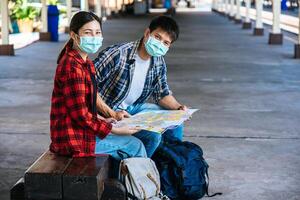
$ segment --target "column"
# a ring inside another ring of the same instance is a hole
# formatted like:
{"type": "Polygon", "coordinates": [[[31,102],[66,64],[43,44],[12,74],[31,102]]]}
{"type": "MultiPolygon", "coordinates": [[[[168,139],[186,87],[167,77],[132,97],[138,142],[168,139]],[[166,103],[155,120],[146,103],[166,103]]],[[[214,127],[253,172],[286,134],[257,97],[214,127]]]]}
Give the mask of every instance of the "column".
{"type": "Polygon", "coordinates": [[[8,5],[8,0],[1,0],[1,5],[0,3],[1,9],[1,15],[2,21],[1,30],[2,40],[2,44],[0,44],[0,55],[14,55],[14,49],[13,45],[10,45],[9,42],[9,22],[8,5]]]}
{"type": "Polygon", "coordinates": [[[256,0],[256,24],[254,30],[254,35],[257,36],[263,36],[264,34],[264,30],[262,20],[262,13],[263,7],[262,0],[256,0]]]}
{"type": "Polygon", "coordinates": [[[269,44],[279,44],[279,45],[283,43],[283,36],[281,32],[280,26],[280,22],[281,6],[281,1],[279,0],[273,0],[273,20],[272,31],[269,35],[269,44]]]}
{"type": "Polygon", "coordinates": [[[225,13],[224,11],[225,15],[229,14],[229,11],[228,6],[229,0],[224,0],[225,6],[225,13]]]}
{"type": "Polygon", "coordinates": [[[89,7],[88,0],[80,0],[80,9],[83,11],[89,11],[89,7]]]}
{"type": "Polygon", "coordinates": [[[245,0],[246,6],[246,11],[245,22],[244,20],[242,28],[245,29],[251,29],[252,26],[250,18],[250,5],[251,7],[250,3],[251,4],[250,0],[245,0]]]}
{"type": "Polygon", "coordinates": [[[216,11],[219,13],[223,12],[222,11],[222,0],[216,0],[216,11]]]}
{"type": "MultiPolygon", "coordinates": [[[[300,59],[300,6],[299,6],[298,10],[299,9],[298,13],[299,11],[299,15],[298,17],[299,21],[298,30],[298,42],[299,43],[295,44],[294,57],[298,59],[300,59]]],[[[300,1],[299,4],[300,5],[300,1]]]]}
{"type": "Polygon", "coordinates": [[[110,2],[109,0],[105,0],[106,10],[106,17],[107,17],[111,15],[110,2]]]}
{"type": "Polygon", "coordinates": [[[121,12],[124,13],[125,13],[125,7],[126,3],[125,5],[125,0],[122,0],[121,12]]]}
{"type": "Polygon", "coordinates": [[[236,0],[236,7],[235,22],[237,24],[239,24],[243,21],[241,20],[240,7],[241,3],[240,0],[236,0]]]}
{"type": "Polygon", "coordinates": [[[118,14],[118,0],[115,0],[115,9],[114,10],[115,14],[118,14]]]}
{"type": "Polygon", "coordinates": [[[72,17],[72,0],[66,0],[66,8],[68,23],[66,27],[65,28],[65,33],[69,33],[70,31],[69,27],[72,17]]]}
{"type": "Polygon", "coordinates": [[[212,0],[212,11],[216,11],[216,0],[212,0]]]}
{"type": "Polygon", "coordinates": [[[230,20],[233,20],[234,18],[234,0],[229,0],[230,4],[230,8],[229,15],[228,16],[230,20]]]}
{"type": "Polygon", "coordinates": [[[225,14],[226,13],[225,2],[227,0],[221,0],[221,2],[222,12],[220,13],[225,14]]]}
{"type": "Polygon", "coordinates": [[[72,17],[72,0],[66,0],[67,11],[68,25],[70,24],[72,17]]]}
{"type": "Polygon", "coordinates": [[[95,7],[96,14],[99,15],[97,16],[101,18],[102,17],[102,13],[101,10],[102,12],[101,7],[101,0],[94,0],[95,5],[96,9],[95,7]]]}
{"type": "Polygon", "coordinates": [[[40,34],[39,32],[40,39],[38,40],[43,41],[50,41],[51,39],[51,35],[48,31],[48,21],[47,12],[48,14],[47,0],[41,0],[42,8],[41,7],[41,12],[42,28],[40,34]]]}

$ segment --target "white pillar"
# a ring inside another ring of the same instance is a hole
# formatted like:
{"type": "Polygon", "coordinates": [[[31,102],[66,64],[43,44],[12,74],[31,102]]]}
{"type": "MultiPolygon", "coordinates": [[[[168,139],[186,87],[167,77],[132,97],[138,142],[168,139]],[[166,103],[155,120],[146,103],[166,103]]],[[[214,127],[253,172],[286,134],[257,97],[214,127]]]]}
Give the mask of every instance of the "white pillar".
{"type": "Polygon", "coordinates": [[[251,7],[250,3],[251,4],[250,0],[245,0],[246,6],[246,11],[245,22],[248,23],[250,22],[250,5],[251,7]]]}
{"type": "Polygon", "coordinates": [[[241,3],[240,0],[236,0],[236,14],[235,17],[236,15],[235,19],[237,20],[240,20],[241,19],[240,8],[241,3]]]}
{"type": "Polygon", "coordinates": [[[80,9],[83,11],[89,11],[89,9],[88,0],[80,0],[80,9]]]}
{"type": "MultiPolygon", "coordinates": [[[[298,10],[299,14],[299,19],[298,17],[299,21],[299,25],[298,30],[299,28],[298,37],[298,41],[294,46],[294,58],[299,59],[300,59],[300,6],[299,7],[299,12],[298,10]]],[[[300,0],[298,1],[299,3],[298,5],[300,5],[300,1],[300,0]]]]}
{"type": "Polygon", "coordinates": [[[225,0],[221,0],[221,2],[222,8],[221,8],[223,13],[225,13],[225,0]]]}
{"type": "Polygon", "coordinates": [[[260,29],[263,28],[262,17],[262,11],[263,7],[262,0],[256,0],[256,28],[260,29]]]}
{"type": "Polygon", "coordinates": [[[225,2],[225,14],[228,14],[229,13],[228,6],[228,1],[230,0],[224,0],[225,2]]]}
{"type": "Polygon", "coordinates": [[[215,6],[215,10],[220,11],[221,11],[220,8],[220,0],[215,0],[216,2],[215,6]]]}
{"type": "Polygon", "coordinates": [[[234,0],[230,0],[230,12],[229,14],[232,18],[234,15],[234,0]]]}
{"type": "Polygon", "coordinates": [[[213,10],[216,9],[216,0],[212,0],[212,8],[213,10]]]}
{"type": "Polygon", "coordinates": [[[272,33],[276,34],[280,34],[281,33],[280,26],[280,22],[281,6],[281,1],[279,0],[273,0],[273,20],[272,33]]]}
{"type": "Polygon", "coordinates": [[[66,0],[67,11],[68,25],[70,24],[72,16],[72,0],[66,0]]]}
{"type": "Polygon", "coordinates": [[[1,0],[2,2],[0,6],[1,6],[1,13],[2,21],[1,30],[2,40],[2,44],[6,45],[9,44],[9,24],[8,7],[8,0],[1,0]]]}
{"type": "Polygon", "coordinates": [[[47,13],[48,9],[47,11],[47,0],[41,0],[42,6],[41,12],[42,28],[42,32],[48,32],[48,26],[47,13]]]}
{"type": "Polygon", "coordinates": [[[222,0],[218,0],[218,5],[217,9],[221,12],[225,11],[223,10],[224,2],[223,0],[222,0]]]}
{"type": "Polygon", "coordinates": [[[101,6],[101,0],[94,0],[96,8],[95,10],[97,15],[99,16],[97,17],[102,17],[101,6]]]}
{"type": "Polygon", "coordinates": [[[115,12],[117,15],[118,11],[118,0],[115,0],[115,12]]]}
{"type": "Polygon", "coordinates": [[[298,44],[300,44],[300,0],[299,2],[298,6],[299,4],[299,9],[298,14],[299,12],[298,20],[299,18],[299,23],[298,30],[299,28],[298,32],[299,30],[298,35],[298,44]]]}
{"type": "Polygon", "coordinates": [[[109,16],[111,15],[110,4],[109,0],[105,0],[106,10],[106,15],[109,16]]]}

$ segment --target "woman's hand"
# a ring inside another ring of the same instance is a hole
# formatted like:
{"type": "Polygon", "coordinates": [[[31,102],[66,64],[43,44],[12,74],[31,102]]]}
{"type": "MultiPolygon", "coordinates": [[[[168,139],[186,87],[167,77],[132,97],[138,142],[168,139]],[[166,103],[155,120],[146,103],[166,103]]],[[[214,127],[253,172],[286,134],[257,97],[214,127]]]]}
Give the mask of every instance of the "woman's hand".
{"type": "Polygon", "coordinates": [[[123,110],[121,111],[116,111],[113,117],[114,118],[119,121],[125,118],[129,118],[130,116],[131,115],[127,112],[123,110]]]}
{"type": "Polygon", "coordinates": [[[141,130],[141,129],[137,127],[131,128],[133,127],[124,126],[122,127],[113,127],[111,131],[113,134],[120,135],[131,135],[135,133],[136,133],[141,130]]]}
{"type": "Polygon", "coordinates": [[[98,119],[105,121],[107,123],[115,123],[118,121],[116,119],[112,118],[105,118],[98,114],[97,115],[98,119]]]}
{"type": "Polygon", "coordinates": [[[118,121],[116,119],[112,118],[105,118],[104,120],[105,122],[114,124],[118,121]]]}

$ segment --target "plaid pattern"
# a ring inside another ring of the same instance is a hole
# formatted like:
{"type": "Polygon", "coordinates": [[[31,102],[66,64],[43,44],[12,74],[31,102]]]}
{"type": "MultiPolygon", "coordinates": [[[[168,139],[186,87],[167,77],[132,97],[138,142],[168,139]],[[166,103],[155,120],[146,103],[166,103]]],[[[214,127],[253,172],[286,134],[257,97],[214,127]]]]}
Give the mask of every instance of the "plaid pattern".
{"type": "MultiPolygon", "coordinates": [[[[135,55],[137,54],[137,50],[142,40],[138,40],[138,41],[111,46],[99,53],[98,57],[93,61],[96,69],[96,76],[98,87],[98,92],[103,99],[107,104],[109,106],[115,110],[119,108],[118,107],[124,100],[129,91],[133,75],[135,64],[135,55]]],[[[143,104],[151,97],[157,102],[164,97],[171,94],[171,92],[167,83],[167,75],[166,77],[167,70],[165,62],[163,57],[151,57],[150,66],[146,78],[143,91],[141,95],[133,105],[143,104]]]]}
{"type": "Polygon", "coordinates": [[[66,52],[57,67],[56,72],[52,97],[51,106],[50,122],[51,138],[50,150],[61,155],[67,155],[75,157],[95,156],[95,136],[103,138],[111,131],[112,125],[98,119],[96,115],[92,113],[92,102],[93,86],[89,70],[90,69],[92,74],[95,75],[95,71],[94,66],[91,60],[84,61],[76,50],[71,49],[70,44],[66,47],[66,52]]]}

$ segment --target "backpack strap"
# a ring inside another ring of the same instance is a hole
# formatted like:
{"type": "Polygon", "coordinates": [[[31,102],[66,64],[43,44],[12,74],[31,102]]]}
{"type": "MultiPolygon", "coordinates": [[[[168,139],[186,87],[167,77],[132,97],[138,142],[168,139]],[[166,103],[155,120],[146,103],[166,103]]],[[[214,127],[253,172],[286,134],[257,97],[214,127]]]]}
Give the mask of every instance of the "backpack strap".
{"type": "Polygon", "coordinates": [[[138,198],[130,193],[127,192],[127,197],[133,200],[140,200],[138,198]]]}
{"type": "Polygon", "coordinates": [[[208,191],[209,183],[209,178],[208,171],[207,168],[205,173],[207,178],[206,189],[206,196],[209,197],[213,197],[217,195],[221,195],[224,193],[220,192],[219,192],[209,195],[208,191]]]}

